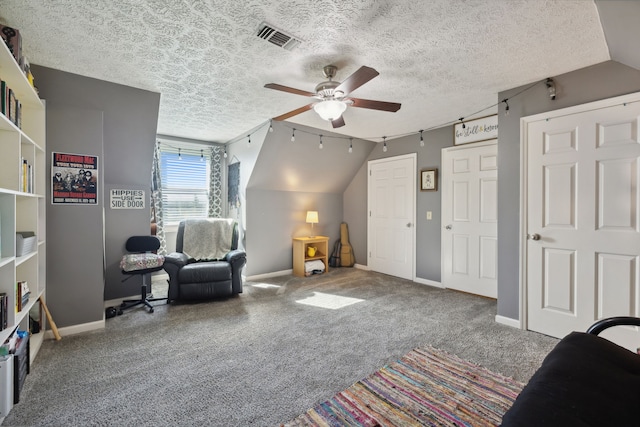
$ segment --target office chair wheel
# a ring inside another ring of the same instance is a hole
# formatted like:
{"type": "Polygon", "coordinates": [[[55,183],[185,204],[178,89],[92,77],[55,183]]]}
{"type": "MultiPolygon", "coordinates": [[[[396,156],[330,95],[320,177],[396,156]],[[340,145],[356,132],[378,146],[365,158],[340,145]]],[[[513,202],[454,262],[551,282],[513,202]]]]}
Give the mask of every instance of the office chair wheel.
{"type": "Polygon", "coordinates": [[[151,307],[149,310],[149,313],[153,313],[154,311],[153,307],[152,309],[151,307]]]}
{"type": "Polygon", "coordinates": [[[105,317],[108,318],[106,319],[115,317],[118,313],[118,310],[114,307],[108,307],[105,311],[105,317]]]}

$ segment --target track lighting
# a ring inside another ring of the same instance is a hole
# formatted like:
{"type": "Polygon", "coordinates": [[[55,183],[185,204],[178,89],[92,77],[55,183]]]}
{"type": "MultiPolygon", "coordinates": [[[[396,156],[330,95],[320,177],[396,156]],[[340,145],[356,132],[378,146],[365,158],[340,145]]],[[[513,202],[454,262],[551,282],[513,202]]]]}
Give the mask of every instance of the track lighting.
{"type": "Polygon", "coordinates": [[[225,159],[228,157],[227,151],[225,146],[223,156],[225,159]]]}
{"type": "Polygon", "coordinates": [[[556,90],[555,83],[551,78],[547,78],[545,82],[548,92],[549,96],[551,100],[555,100],[556,98],[556,90]]]}
{"type": "Polygon", "coordinates": [[[204,160],[203,149],[201,149],[201,153],[200,160],[202,163],[204,160]]]}
{"type": "Polygon", "coordinates": [[[251,135],[249,135],[251,134],[247,135],[248,139],[248,144],[251,144],[251,135]]]}
{"type": "MultiPolygon", "coordinates": [[[[346,107],[343,101],[331,100],[327,100],[329,99],[313,104],[313,109],[321,115],[327,112],[323,119],[332,121],[340,117],[346,107]],[[335,107],[336,111],[329,111],[335,107]]],[[[538,80],[510,97],[513,98],[518,96],[525,92],[530,90],[537,86],[544,81],[551,101],[556,99],[556,86],[553,78],[547,78],[544,80],[538,80]]],[[[497,103],[469,115],[469,117],[474,117],[479,113],[492,108],[499,107],[501,103],[505,103],[504,112],[505,116],[509,116],[510,108],[508,102],[510,98],[505,98],[497,103]]],[[[456,124],[460,124],[462,129],[466,129],[465,117],[460,117],[459,119],[450,121],[446,125],[456,124]]],[[[419,130],[419,141],[420,147],[424,147],[425,143],[423,134],[424,130],[419,130]]],[[[383,152],[387,152],[388,148],[386,141],[387,135],[383,137],[383,152]]],[[[291,135],[291,142],[295,142],[295,134],[297,129],[293,128],[291,135]]],[[[350,138],[348,152],[352,154],[353,150],[352,139],[350,138]]],[[[323,135],[320,135],[319,149],[323,149],[323,135]]],[[[272,124],[272,120],[269,120],[269,132],[273,131],[272,124]]],[[[329,138],[340,139],[347,139],[333,135],[329,138]]],[[[318,134],[302,130],[302,132],[318,136],[318,134]]],[[[406,136],[407,134],[402,135],[393,135],[392,138],[396,138],[402,136],[406,136]]],[[[250,144],[251,142],[251,133],[247,137],[250,144]]],[[[427,129],[429,131],[440,126],[435,126],[427,129]]],[[[261,127],[268,124],[264,121],[261,127]]]]}
{"type": "Polygon", "coordinates": [[[182,160],[181,151],[180,147],[178,150],[178,160],[182,160]]]}

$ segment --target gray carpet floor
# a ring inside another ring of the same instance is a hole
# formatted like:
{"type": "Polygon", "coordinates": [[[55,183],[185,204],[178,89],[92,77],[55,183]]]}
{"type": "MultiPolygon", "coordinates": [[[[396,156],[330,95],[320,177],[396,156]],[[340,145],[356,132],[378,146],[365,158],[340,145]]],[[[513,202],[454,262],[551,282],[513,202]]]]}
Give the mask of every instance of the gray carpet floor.
{"type": "MultiPolygon", "coordinates": [[[[350,268],[339,268],[322,275],[299,279],[290,275],[245,284],[244,293],[230,298],[191,304],[157,304],[153,315],[137,307],[107,321],[104,330],[64,337],[61,341],[45,340],[22,390],[20,400],[1,425],[16,426],[54,425],[59,426],[276,426],[293,418],[416,347],[431,345],[502,374],[526,382],[558,340],[551,337],[496,324],[496,300],[431,287],[376,273],[350,268]],[[297,302],[314,296],[321,299],[326,294],[363,300],[337,310],[297,302]]],[[[155,296],[162,291],[154,286],[155,296]]]]}

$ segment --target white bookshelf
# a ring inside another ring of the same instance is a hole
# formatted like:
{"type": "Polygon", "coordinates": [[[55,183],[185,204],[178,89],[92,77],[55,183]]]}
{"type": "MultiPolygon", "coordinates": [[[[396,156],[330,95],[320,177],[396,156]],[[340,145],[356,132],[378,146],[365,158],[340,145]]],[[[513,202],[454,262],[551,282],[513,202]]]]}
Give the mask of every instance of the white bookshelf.
{"type": "MultiPolygon", "coordinates": [[[[6,82],[22,105],[22,124],[21,129],[0,113],[0,293],[5,293],[9,296],[8,327],[0,332],[0,343],[4,342],[16,329],[29,330],[29,312],[45,294],[46,282],[46,252],[45,248],[46,226],[45,214],[46,210],[46,160],[45,105],[27,79],[4,43],[0,42],[0,79],[6,82]],[[17,231],[33,231],[37,237],[37,243],[34,250],[21,256],[16,255],[16,235],[17,231]],[[29,302],[17,313],[15,286],[18,281],[27,281],[31,292],[29,302]],[[25,159],[32,168],[32,191],[28,191],[21,186],[22,163],[25,159]]],[[[35,357],[40,347],[44,333],[44,316],[41,316],[42,332],[31,337],[31,360],[35,357]]]]}

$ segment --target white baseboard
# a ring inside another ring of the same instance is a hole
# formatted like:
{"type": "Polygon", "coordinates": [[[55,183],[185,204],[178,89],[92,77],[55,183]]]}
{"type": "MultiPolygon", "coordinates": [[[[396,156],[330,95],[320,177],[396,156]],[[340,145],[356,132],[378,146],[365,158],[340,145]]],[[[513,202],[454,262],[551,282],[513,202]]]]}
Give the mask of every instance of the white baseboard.
{"type": "MultiPolygon", "coordinates": [[[[58,332],[62,338],[68,336],[101,329],[105,329],[105,320],[103,320],[87,323],[69,326],[68,327],[58,328],[58,332]]],[[[45,338],[50,339],[54,339],[54,336],[52,330],[47,330],[45,333],[45,338]]]]}
{"type": "Polygon", "coordinates": [[[416,283],[426,285],[439,288],[444,290],[444,286],[439,282],[415,277],[414,282],[416,283]]]}
{"type": "Polygon", "coordinates": [[[360,269],[363,270],[368,271],[370,270],[368,266],[367,265],[357,264],[358,263],[354,264],[354,268],[360,269]]]}
{"type": "Polygon", "coordinates": [[[281,276],[290,274],[294,273],[292,269],[288,269],[290,270],[285,270],[274,272],[256,275],[248,276],[244,279],[250,281],[255,281],[269,278],[281,276]]]}
{"type": "Polygon", "coordinates": [[[522,329],[522,325],[520,320],[510,318],[498,315],[495,316],[495,321],[498,323],[508,326],[520,329],[522,329]]]}

